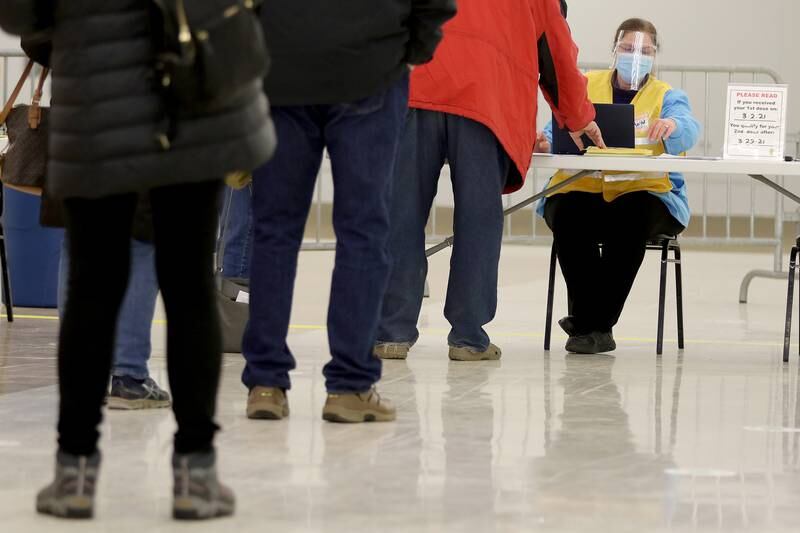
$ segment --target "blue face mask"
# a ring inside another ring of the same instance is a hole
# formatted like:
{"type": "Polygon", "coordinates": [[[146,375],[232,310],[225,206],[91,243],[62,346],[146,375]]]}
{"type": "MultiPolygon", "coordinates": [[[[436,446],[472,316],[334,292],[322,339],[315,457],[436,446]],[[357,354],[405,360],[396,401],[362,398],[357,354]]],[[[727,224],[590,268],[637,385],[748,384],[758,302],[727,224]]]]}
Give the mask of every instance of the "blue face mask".
{"type": "Polygon", "coordinates": [[[638,55],[630,53],[618,53],[616,63],[616,69],[620,77],[627,85],[638,86],[652,70],[654,65],[654,58],[646,55],[638,55]],[[634,79],[634,65],[638,57],[639,67],[637,79],[634,79]]]}

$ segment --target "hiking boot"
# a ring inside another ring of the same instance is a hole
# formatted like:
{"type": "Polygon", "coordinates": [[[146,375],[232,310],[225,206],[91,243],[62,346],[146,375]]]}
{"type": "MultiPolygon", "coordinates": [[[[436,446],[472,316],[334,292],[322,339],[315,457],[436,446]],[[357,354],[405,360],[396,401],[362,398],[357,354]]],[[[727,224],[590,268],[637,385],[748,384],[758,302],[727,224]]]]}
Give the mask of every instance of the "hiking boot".
{"type": "Polygon", "coordinates": [[[290,411],[287,397],[284,390],[276,387],[268,387],[256,386],[250,392],[247,404],[247,417],[251,419],[272,420],[279,420],[289,416],[290,411]]]}
{"type": "Polygon", "coordinates": [[[374,347],[373,352],[374,356],[380,359],[395,360],[406,360],[409,352],[412,345],[409,343],[377,343],[374,347]]]}
{"type": "Polygon", "coordinates": [[[597,354],[610,352],[616,350],[616,344],[614,340],[612,332],[593,332],[586,335],[571,336],[568,340],[565,347],[568,352],[579,354],[597,354]]]}
{"type": "Polygon", "coordinates": [[[171,399],[169,393],[159,387],[155,381],[150,378],[139,380],[129,376],[113,376],[110,391],[107,397],[107,405],[109,409],[122,410],[138,410],[145,409],[166,408],[171,405],[171,399]]]}
{"type": "Polygon", "coordinates": [[[99,452],[95,452],[92,456],[76,456],[59,451],[56,457],[55,480],[37,494],[36,508],[38,513],[50,515],[61,518],[80,519],[88,519],[93,517],[94,509],[94,496],[101,457],[99,452]]]}
{"type": "Polygon", "coordinates": [[[479,351],[473,348],[467,347],[460,347],[450,346],[449,351],[449,359],[455,361],[474,361],[495,360],[499,360],[502,354],[501,349],[494,344],[490,344],[488,348],[483,351],[479,351]]]}
{"type": "Polygon", "coordinates": [[[323,410],[323,419],[330,422],[344,423],[381,422],[394,421],[396,417],[396,410],[390,401],[381,398],[374,385],[369,391],[361,393],[328,394],[327,400],[323,410]]]}
{"type": "Polygon", "coordinates": [[[189,454],[173,454],[172,462],[174,479],[174,485],[173,518],[180,520],[202,520],[233,515],[235,508],[235,496],[229,488],[219,482],[216,467],[216,455],[214,451],[189,454]]]}

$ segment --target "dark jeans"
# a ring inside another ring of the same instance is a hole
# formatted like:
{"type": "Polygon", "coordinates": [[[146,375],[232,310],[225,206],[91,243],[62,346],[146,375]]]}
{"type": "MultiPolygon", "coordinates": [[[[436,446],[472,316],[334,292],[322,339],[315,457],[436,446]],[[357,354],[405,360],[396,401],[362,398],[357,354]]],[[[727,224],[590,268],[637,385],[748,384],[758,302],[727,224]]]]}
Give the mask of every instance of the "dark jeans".
{"type": "Polygon", "coordinates": [[[545,220],[554,233],[559,263],[567,285],[570,302],[570,312],[578,329],[583,333],[594,331],[610,331],[617,324],[645,254],[647,240],[662,234],[676,235],[686,229],[674,219],[663,202],[649,192],[637,192],[624,195],[609,203],[599,194],[572,192],[550,197],[545,204],[545,220]],[[602,255],[598,246],[602,244],[602,255]]]}
{"type": "Polygon", "coordinates": [[[333,222],[337,243],[327,326],[332,361],[324,368],[328,392],[364,392],[381,378],[381,361],[372,355],[381,303],[388,279],[390,264],[387,249],[391,179],[401,129],[407,109],[408,79],[404,79],[381,94],[353,103],[336,105],[272,108],[273,118],[280,141],[274,159],[255,173],[253,192],[254,237],[251,270],[250,319],[244,336],[243,349],[247,363],[242,380],[249,389],[258,385],[290,389],[289,372],[295,368],[295,360],[286,343],[293,297],[298,255],[324,149],[330,153],[334,184],[333,222]]]}
{"type": "MultiPolygon", "coordinates": [[[[221,344],[213,284],[213,255],[216,234],[219,182],[206,182],[154,189],[151,193],[156,254],[156,269],[168,319],[167,345],[169,378],[178,430],[175,437],[175,451],[181,453],[210,450],[217,427],[213,420],[221,365],[221,344]]],[[[66,301],[60,333],[59,360],[60,409],[58,427],[60,449],[70,454],[89,455],[96,450],[101,412],[111,368],[117,319],[129,279],[131,251],[131,227],[138,199],[135,193],[98,199],[68,199],[65,205],[70,261],[66,301]]]]}
{"type": "Polygon", "coordinates": [[[483,327],[494,318],[497,305],[498,271],[504,219],[503,214],[502,195],[511,163],[510,159],[492,132],[478,122],[451,114],[418,110],[410,110],[397,162],[392,207],[392,229],[390,243],[393,269],[383,306],[377,342],[414,343],[418,337],[417,323],[421,308],[428,265],[425,253],[425,228],[445,160],[449,161],[455,201],[454,225],[455,239],[451,260],[447,297],[444,313],[452,327],[448,340],[451,346],[464,346],[484,350],[489,346],[489,338],[483,327]]]}

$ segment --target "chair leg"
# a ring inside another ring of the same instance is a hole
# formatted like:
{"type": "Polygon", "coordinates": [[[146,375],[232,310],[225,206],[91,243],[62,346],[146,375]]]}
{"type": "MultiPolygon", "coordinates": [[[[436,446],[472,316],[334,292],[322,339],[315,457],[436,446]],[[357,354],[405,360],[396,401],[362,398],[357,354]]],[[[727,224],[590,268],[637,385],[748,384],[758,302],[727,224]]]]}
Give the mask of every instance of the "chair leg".
{"type": "Polygon", "coordinates": [[[657,334],[657,355],[662,355],[663,351],[663,339],[665,311],[666,284],[667,280],[667,271],[669,244],[669,240],[663,240],[662,245],[659,294],[658,327],[657,334]]]}
{"type": "Polygon", "coordinates": [[[555,242],[554,241],[551,251],[549,271],[548,287],[545,332],[544,345],[544,351],[549,351],[551,343],[554,297],[554,292],[556,272],[557,256],[557,251],[555,242]]]}
{"type": "Polygon", "coordinates": [[[684,348],[684,328],[682,282],[682,267],[681,250],[679,245],[676,245],[673,249],[675,263],[676,295],[677,318],[678,338],[678,348],[683,351],[684,348]]]}
{"type": "Polygon", "coordinates": [[[796,246],[791,249],[788,277],[788,286],[784,340],[783,353],[783,361],[788,363],[789,359],[790,342],[792,322],[793,300],[798,251],[798,247],[796,246]]]}
{"type": "Polygon", "coordinates": [[[0,268],[2,271],[2,282],[3,294],[5,298],[6,313],[8,322],[14,322],[13,298],[10,283],[5,239],[4,235],[0,237],[0,268]]]}

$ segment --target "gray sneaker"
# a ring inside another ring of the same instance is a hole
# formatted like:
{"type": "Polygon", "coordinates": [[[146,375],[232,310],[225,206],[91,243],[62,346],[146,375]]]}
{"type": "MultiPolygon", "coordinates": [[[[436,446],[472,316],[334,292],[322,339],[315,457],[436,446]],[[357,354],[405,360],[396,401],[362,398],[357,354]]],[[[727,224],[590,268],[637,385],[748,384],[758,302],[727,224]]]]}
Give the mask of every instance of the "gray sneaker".
{"type": "Polygon", "coordinates": [[[88,519],[93,517],[94,509],[94,495],[101,458],[99,451],[91,456],[77,456],[58,451],[56,458],[55,478],[52,483],[39,492],[36,503],[37,512],[62,518],[79,519],[88,519]]]}
{"type": "Polygon", "coordinates": [[[498,360],[501,358],[502,352],[500,348],[493,344],[490,344],[486,350],[480,351],[470,347],[459,347],[451,346],[449,350],[449,358],[453,361],[466,361],[471,362],[489,360],[498,360]]]}
{"type": "Polygon", "coordinates": [[[113,376],[111,388],[107,398],[107,404],[110,409],[121,410],[134,410],[164,408],[170,407],[171,401],[169,393],[159,387],[153,379],[138,380],[129,376],[113,376]]]}
{"type": "Polygon", "coordinates": [[[173,517],[178,520],[203,520],[233,515],[235,508],[235,496],[231,490],[219,482],[216,467],[216,452],[206,452],[208,453],[174,454],[172,460],[174,479],[174,490],[173,517]]]}

